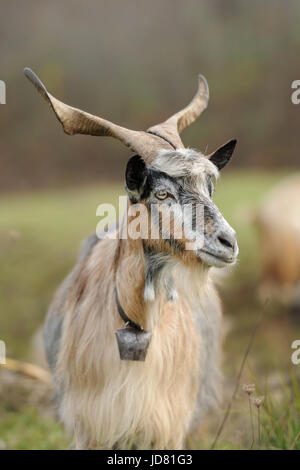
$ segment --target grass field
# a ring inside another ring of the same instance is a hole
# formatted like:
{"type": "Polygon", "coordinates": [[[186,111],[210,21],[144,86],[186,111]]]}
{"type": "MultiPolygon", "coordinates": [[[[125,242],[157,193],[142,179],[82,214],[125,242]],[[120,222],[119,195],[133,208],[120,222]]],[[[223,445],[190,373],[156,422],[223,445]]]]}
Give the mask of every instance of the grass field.
{"type": "MultiPolygon", "coordinates": [[[[39,191],[19,194],[0,195],[0,339],[6,342],[8,356],[25,360],[30,358],[32,337],[41,325],[51,298],[56,288],[74,263],[80,242],[85,236],[94,231],[97,223],[96,210],[99,203],[118,203],[118,194],[124,194],[122,184],[100,184],[96,186],[39,191]]],[[[250,215],[269,188],[286,173],[248,172],[225,173],[218,185],[215,200],[225,216],[237,231],[240,248],[240,261],[221,289],[225,304],[225,312],[229,327],[225,346],[224,370],[230,386],[232,384],[260,307],[255,292],[259,281],[260,269],[260,254],[257,234],[250,215]]],[[[247,379],[257,380],[265,394],[266,377],[272,375],[281,376],[295,372],[290,366],[290,345],[292,339],[296,339],[295,330],[277,308],[268,308],[268,316],[257,336],[254,350],[247,364],[247,379]]],[[[0,405],[0,449],[2,440],[6,447],[19,449],[66,448],[67,441],[59,424],[52,418],[25,404],[15,407],[7,407],[5,403],[0,405]]],[[[300,447],[297,435],[300,428],[299,417],[300,407],[299,394],[294,385],[289,386],[276,405],[272,404],[272,394],[268,395],[268,404],[264,406],[262,446],[278,448],[300,447]],[[285,424],[279,427],[277,414],[282,414],[285,424]],[[288,406],[292,399],[293,407],[288,406]]],[[[233,408],[233,417],[224,438],[218,445],[222,448],[244,448],[248,439],[239,428],[239,415],[247,416],[247,402],[240,394],[233,408]]],[[[209,445],[207,434],[192,446],[201,447],[209,445]]],[[[208,434],[210,439],[216,428],[215,421],[208,434]]]]}

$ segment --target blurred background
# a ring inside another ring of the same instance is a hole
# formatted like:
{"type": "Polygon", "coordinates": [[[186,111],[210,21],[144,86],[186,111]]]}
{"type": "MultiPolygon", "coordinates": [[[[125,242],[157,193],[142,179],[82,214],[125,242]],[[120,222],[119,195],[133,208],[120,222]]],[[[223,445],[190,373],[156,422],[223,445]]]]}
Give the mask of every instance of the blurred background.
{"type": "MultiPolygon", "coordinates": [[[[238,138],[237,150],[217,187],[215,201],[237,231],[240,248],[240,261],[233,271],[221,273],[220,286],[225,311],[224,370],[226,376],[224,406],[209,423],[206,432],[198,437],[191,436],[191,448],[208,447],[215,434],[234,384],[238,369],[263,303],[268,297],[263,323],[257,334],[244,371],[243,381],[254,382],[259,393],[265,395],[261,445],[268,448],[299,448],[300,412],[299,367],[291,363],[291,343],[300,337],[300,226],[299,127],[300,107],[291,103],[292,82],[300,78],[299,60],[300,38],[300,3],[296,0],[258,0],[162,1],[118,0],[60,1],[44,2],[17,0],[0,4],[0,42],[1,58],[0,77],[7,85],[6,105],[0,105],[0,337],[6,343],[8,359],[44,366],[40,351],[40,329],[48,306],[55,290],[74,264],[80,241],[96,229],[96,207],[103,202],[117,203],[119,194],[123,194],[124,171],[130,152],[113,139],[65,135],[52,113],[23,75],[23,67],[29,66],[38,74],[53,95],[69,104],[133,129],[145,129],[165,119],[189,102],[196,90],[198,73],[203,73],[209,82],[211,96],[208,109],[182,136],[185,144],[208,153],[231,138],[238,138]]],[[[55,419],[48,388],[41,380],[0,367],[0,448],[65,448],[68,440],[55,419]]],[[[219,448],[246,448],[251,440],[247,397],[239,390],[229,421],[219,443],[219,448]]],[[[10,367],[19,370],[19,362],[12,362],[10,367]]]]}

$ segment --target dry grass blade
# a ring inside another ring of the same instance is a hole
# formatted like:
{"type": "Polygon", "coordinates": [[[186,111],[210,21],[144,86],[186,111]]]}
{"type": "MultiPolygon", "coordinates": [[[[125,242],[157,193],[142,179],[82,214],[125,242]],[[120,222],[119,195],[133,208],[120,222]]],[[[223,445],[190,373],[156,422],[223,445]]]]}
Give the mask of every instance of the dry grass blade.
{"type": "Polygon", "coordinates": [[[51,374],[46,370],[36,365],[29,363],[22,362],[14,359],[6,358],[6,364],[1,366],[2,367],[7,370],[25,375],[32,378],[40,381],[46,384],[51,384],[51,374]]]}
{"type": "Polygon", "coordinates": [[[297,442],[300,437],[300,431],[299,431],[296,436],[290,448],[290,450],[294,450],[295,446],[297,442]]]}
{"type": "Polygon", "coordinates": [[[261,310],[257,323],[254,328],[252,333],[246,350],[244,355],[238,375],[235,384],[234,390],[232,396],[230,400],[223,419],[218,430],[210,449],[212,450],[214,449],[221,434],[228,418],[234,401],[239,387],[241,378],[244,368],[246,361],[252,346],[257,332],[261,324],[263,316],[264,311],[269,300],[267,298],[261,310]]]}

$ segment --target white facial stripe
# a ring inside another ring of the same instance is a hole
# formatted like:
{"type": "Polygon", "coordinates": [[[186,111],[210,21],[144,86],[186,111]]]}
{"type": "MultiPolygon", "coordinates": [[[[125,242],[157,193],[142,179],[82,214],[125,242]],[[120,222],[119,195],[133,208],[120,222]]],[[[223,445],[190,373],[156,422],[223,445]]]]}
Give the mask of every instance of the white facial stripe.
{"type": "Polygon", "coordinates": [[[202,154],[191,149],[182,149],[172,152],[163,150],[150,166],[154,169],[165,173],[172,177],[188,177],[189,183],[200,192],[206,192],[206,188],[207,184],[206,179],[206,175],[211,175],[214,179],[218,178],[219,174],[218,170],[214,164],[206,157],[202,154]]]}

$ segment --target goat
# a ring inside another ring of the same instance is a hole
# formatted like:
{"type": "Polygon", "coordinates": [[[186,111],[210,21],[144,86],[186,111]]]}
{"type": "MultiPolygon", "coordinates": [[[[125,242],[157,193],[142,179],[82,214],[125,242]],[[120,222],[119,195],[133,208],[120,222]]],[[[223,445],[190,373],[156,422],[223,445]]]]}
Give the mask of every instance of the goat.
{"type": "MultiPolygon", "coordinates": [[[[69,432],[74,435],[76,448],[128,448],[131,442],[136,449],[180,449],[184,447],[187,434],[218,401],[220,385],[219,354],[221,339],[221,305],[209,271],[212,266],[222,267],[235,263],[238,253],[236,235],[213,202],[214,182],[230,158],[237,142],[233,139],[208,156],[184,147],[178,134],[197,118],[207,106],[209,95],[208,86],[204,77],[199,76],[198,91],[189,105],[166,121],[143,132],[125,129],[101,118],[71,107],[55,99],[30,69],[25,69],[25,74],[53,109],[65,132],[114,137],[126,144],[135,154],[126,165],[126,186],[128,205],[124,218],[135,219],[130,211],[135,204],[142,204],[146,211],[146,218],[153,218],[150,207],[200,204],[203,209],[203,246],[195,245],[193,249],[186,249],[186,242],[192,239],[185,233],[178,239],[163,236],[153,239],[149,236],[135,238],[126,233],[126,237],[116,236],[126,229],[123,221],[101,237],[91,235],[83,244],[77,264],[58,291],[47,315],[44,332],[46,353],[54,378],[60,418],[69,432]],[[137,344],[140,332],[152,335],[150,343],[148,335],[144,352],[145,360],[121,360],[115,334],[124,324],[124,320],[130,324],[124,330],[135,333],[137,344]]],[[[183,224],[174,211],[173,226],[183,224]]],[[[193,212],[192,224],[198,216],[193,212]]]]}
{"type": "Polygon", "coordinates": [[[299,322],[300,299],[300,207],[299,203],[300,193],[300,178],[298,174],[283,179],[266,195],[253,219],[259,231],[262,263],[262,278],[259,293],[260,297],[271,295],[281,302],[286,303],[290,309],[290,313],[295,313],[295,319],[298,317],[299,322]]]}

